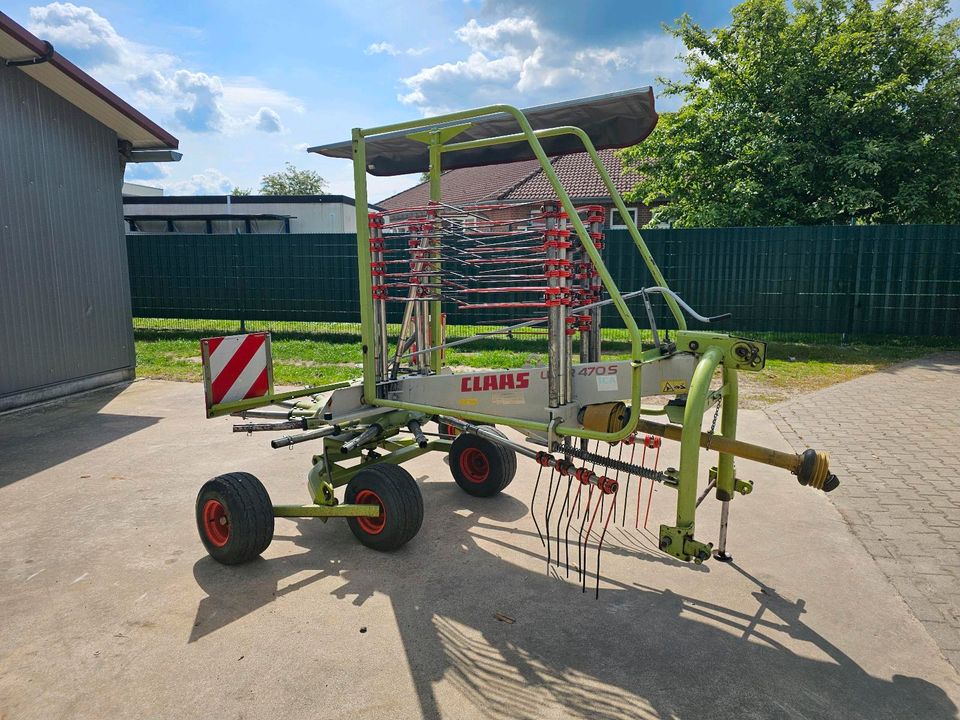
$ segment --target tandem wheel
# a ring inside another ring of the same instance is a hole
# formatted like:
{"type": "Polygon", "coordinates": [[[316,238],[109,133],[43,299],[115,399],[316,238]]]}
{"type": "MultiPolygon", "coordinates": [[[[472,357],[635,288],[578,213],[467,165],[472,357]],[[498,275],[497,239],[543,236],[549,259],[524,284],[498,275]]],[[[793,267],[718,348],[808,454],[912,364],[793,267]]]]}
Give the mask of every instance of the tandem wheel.
{"type": "MultiPolygon", "coordinates": [[[[478,497],[487,497],[495,495],[505,489],[514,478],[517,468],[517,460],[515,451],[481,436],[466,433],[462,433],[455,438],[449,451],[449,465],[456,483],[468,494],[478,497]]],[[[503,435],[500,431],[493,429],[499,435],[503,435]]]]}
{"type": "Polygon", "coordinates": [[[377,504],[381,511],[379,517],[348,517],[347,522],[355,537],[364,545],[378,551],[391,551],[403,546],[416,535],[421,527],[424,513],[422,496],[418,485],[410,473],[400,466],[382,463],[361,470],[349,481],[345,493],[345,504],[377,504]]]}
{"type": "Polygon", "coordinates": [[[212,558],[221,564],[234,565],[247,562],[259,556],[270,545],[274,532],[274,519],[272,503],[264,486],[253,474],[242,472],[235,472],[215,477],[203,485],[198,494],[196,502],[196,521],[201,540],[212,558]]]}

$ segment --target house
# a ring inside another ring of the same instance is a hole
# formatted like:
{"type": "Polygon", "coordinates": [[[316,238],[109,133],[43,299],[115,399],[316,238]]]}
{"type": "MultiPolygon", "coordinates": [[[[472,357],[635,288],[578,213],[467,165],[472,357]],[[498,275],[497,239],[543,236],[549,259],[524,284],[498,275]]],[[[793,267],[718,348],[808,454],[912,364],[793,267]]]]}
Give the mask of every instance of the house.
{"type": "MultiPolygon", "coordinates": [[[[539,215],[539,204],[546,199],[555,198],[555,194],[537,159],[503,164],[450,170],[441,174],[441,189],[443,201],[451,205],[489,204],[506,205],[500,209],[482,211],[488,219],[500,221],[515,219],[521,225],[532,215],[539,215]]],[[[562,185],[567,191],[576,205],[597,204],[605,207],[608,228],[623,228],[624,224],[589,156],[585,151],[552,158],[552,164],[562,185]]],[[[426,205],[429,200],[429,182],[421,183],[381,201],[379,205],[387,212],[426,205]]],[[[614,149],[597,151],[618,191],[623,194],[632,189],[636,182],[636,176],[626,173],[614,149]]],[[[638,227],[650,222],[650,209],[641,204],[632,203],[626,205],[638,227]]]]}
{"type": "Polygon", "coordinates": [[[245,233],[356,233],[355,204],[353,198],[341,195],[243,196],[128,196],[123,198],[124,216],[130,233],[189,233],[198,234],[245,233]]]}
{"type": "Polygon", "coordinates": [[[0,304],[0,411],[126,380],[134,377],[135,358],[121,191],[126,163],[179,160],[178,140],[55,51],[52,47],[0,12],[0,304]]]}
{"type": "Polygon", "coordinates": [[[133,196],[161,196],[165,193],[162,188],[135,183],[129,181],[125,181],[122,186],[122,197],[133,196]]]}

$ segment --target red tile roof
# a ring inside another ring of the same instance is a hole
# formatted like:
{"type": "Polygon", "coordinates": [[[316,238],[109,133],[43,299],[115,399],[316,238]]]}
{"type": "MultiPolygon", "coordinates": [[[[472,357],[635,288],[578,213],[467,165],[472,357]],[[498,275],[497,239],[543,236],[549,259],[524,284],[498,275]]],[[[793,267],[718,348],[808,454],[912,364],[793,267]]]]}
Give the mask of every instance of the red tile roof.
{"type": "MultiPolygon", "coordinates": [[[[552,163],[559,180],[572,199],[581,200],[600,198],[609,198],[610,194],[597,172],[589,155],[584,152],[555,158],[552,163]]],[[[554,197],[553,189],[543,171],[538,171],[505,195],[502,200],[536,200],[554,197]]],[[[634,173],[625,173],[621,161],[617,158],[613,149],[598,151],[599,155],[618,192],[622,194],[632,189],[638,179],[634,173]]]]}
{"type": "MultiPolygon", "coordinates": [[[[486,201],[521,202],[554,197],[553,189],[536,160],[497,165],[453,170],[441,174],[441,188],[443,201],[455,205],[486,201]]],[[[574,201],[605,198],[609,195],[588,154],[584,152],[553,158],[552,163],[561,183],[574,201]]],[[[421,183],[377,203],[386,210],[425,205],[429,199],[429,183],[421,183]]],[[[636,184],[637,175],[625,173],[613,149],[599,151],[599,155],[619,192],[624,193],[636,184]]]]}

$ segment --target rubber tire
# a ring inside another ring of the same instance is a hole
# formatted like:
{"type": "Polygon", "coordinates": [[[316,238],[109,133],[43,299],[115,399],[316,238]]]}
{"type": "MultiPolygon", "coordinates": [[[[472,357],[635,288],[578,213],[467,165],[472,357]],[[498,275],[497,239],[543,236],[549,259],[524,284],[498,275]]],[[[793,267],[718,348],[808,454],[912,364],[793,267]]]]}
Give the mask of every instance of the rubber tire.
{"type": "MultiPolygon", "coordinates": [[[[517,458],[514,450],[477,435],[463,433],[454,439],[449,454],[449,466],[456,482],[462,490],[475,497],[490,497],[503,491],[513,481],[517,468],[517,458]],[[483,482],[475,482],[465,475],[461,467],[461,456],[469,449],[477,450],[485,454],[489,469],[487,477],[483,482]]],[[[505,437],[498,429],[490,428],[500,436],[505,437]]]]}
{"type": "Polygon", "coordinates": [[[198,494],[196,504],[196,521],[201,540],[212,558],[225,565],[235,565],[247,562],[259,556],[271,543],[274,532],[274,522],[273,507],[266,489],[254,475],[244,472],[235,472],[215,477],[204,484],[198,494]],[[211,542],[206,532],[203,520],[203,508],[209,500],[217,500],[223,505],[228,521],[229,532],[226,544],[220,547],[211,542]]]}
{"type": "Polygon", "coordinates": [[[356,538],[367,547],[379,551],[386,552],[398,549],[415,537],[421,528],[424,512],[423,501],[420,489],[412,475],[400,466],[382,463],[361,470],[349,481],[345,493],[345,503],[353,504],[361,491],[366,490],[374,493],[379,497],[384,509],[385,523],[383,528],[378,534],[371,534],[361,527],[360,518],[348,517],[347,523],[356,538]]]}

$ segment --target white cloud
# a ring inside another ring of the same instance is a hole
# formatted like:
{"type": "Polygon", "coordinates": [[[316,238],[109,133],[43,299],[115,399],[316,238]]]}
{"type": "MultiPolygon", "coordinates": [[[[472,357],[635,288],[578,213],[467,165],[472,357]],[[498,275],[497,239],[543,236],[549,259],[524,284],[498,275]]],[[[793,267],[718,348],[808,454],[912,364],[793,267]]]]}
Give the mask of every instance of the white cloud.
{"type": "Polygon", "coordinates": [[[79,7],[69,3],[55,3],[46,6],[30,8],[30,29],[33,33],[50,41],[55,45],[64,45],[84,53],[88,61],[98,65],[119,63],[125,54],[126,42],[107,20],[88,7],[79,7]]]}
{"type": "Polygon", "coordinates": [[[652,83],[657,74],[674,74],[680,68],[675,58],[682,48],[672,37],[653,36],[613,47],[578,46],[575,40],[562,38],[543,28],[531,16],[507,17],[485,26],[473,19],[455,32],[468,54],[464,59],[423,68],[417,73],[401,80],[408,90],[398,96],[401,102],[416,106],[426,115],[495,102],[516,101],[528,104],[564,98],[590,95],[652,83]]]}
{"type": "Polygon", "coordinates": [[[272,133],[282,132],[284,128],[281,122],[280,117],[275,111],[268,107],[262,107],[249,119],[256,129],[263,132],[272,133]]]}
{"type": "Polygon", "coordinates": [[[167,177],[170,173],[169,169],[165,164],[155,163],[127,163],[125,170],[124,178],[131,181],[144,180],[155,180],[167,177]]]}
{"type": "Polygon", "coordinates": [[[283,127],[275,107],[303,111],[299,102],[282,91],[266,88],[254,78],[243,77],[225,80],[218,76],[185,68],[177,57],[121,36],[108,20],[89,7],[54,2],[45,6],[31,8],[29,29],[39,36],[51,40],[59,50],[85,68],[94,72],[99,79],[110,87],[130,96],[135,104],[151,114],[157,114],[157,120],[191,132],[230,132],[252,127],[267,132],[279,132],[283,127]],[[147,72],[131,73],[129,68],[149,68],[147,72]]]}
{"type": "Polygon", "coordinates": [[[392,56],[406,55],[411,56],[419,56],[426,52],[428,48],[413,48],[399,49],[389,42],[381,42],[370,44],[363,53],[368,55],[385,54],[392,56]]]}
{"type": "Polygon", "coordinates": [[[476,51],[513,55],[533,51],[541,45],[544,35],[532,18],[526,17],[509,17],[490,25],[482,26],[475,19],[471,19],[467,24],[456,31],[456,37],[476,51]]]}
{"type": "Polygon", "coordinates": [[[129,79],[129,83],[137,89],[141,100],[147,104],[158,105],[164,102],[172,102],[174,107],[173,115],[185,129],[198,132],[222,131],[226,122],[226,115],[222,108],[223,86],[219,77],[200,72],[195,73],[187,70],[177,70],[167,76],[158,70],[154,70],[129,79]]]}
{"type": "Polygon", "coordinates": [[[291,111],[298,113],[304,113],[304,108],[300,100],[281,90],[264,86],[257,78],[246,76],[224,79],[224,91],[223,106],[228,115],[238,116],[244,113],[248,113],[261,107],[269,107],[276,110],[291,111]]]}
{"type": "Polygon", "coordinates": [[[166,195],[220,195],[229,194],[235,185],[230,179],[217,169],[209,168],[202,172],[192,175],[189,179],[178,181],[156,183],[164,188],[166,195]]]}

